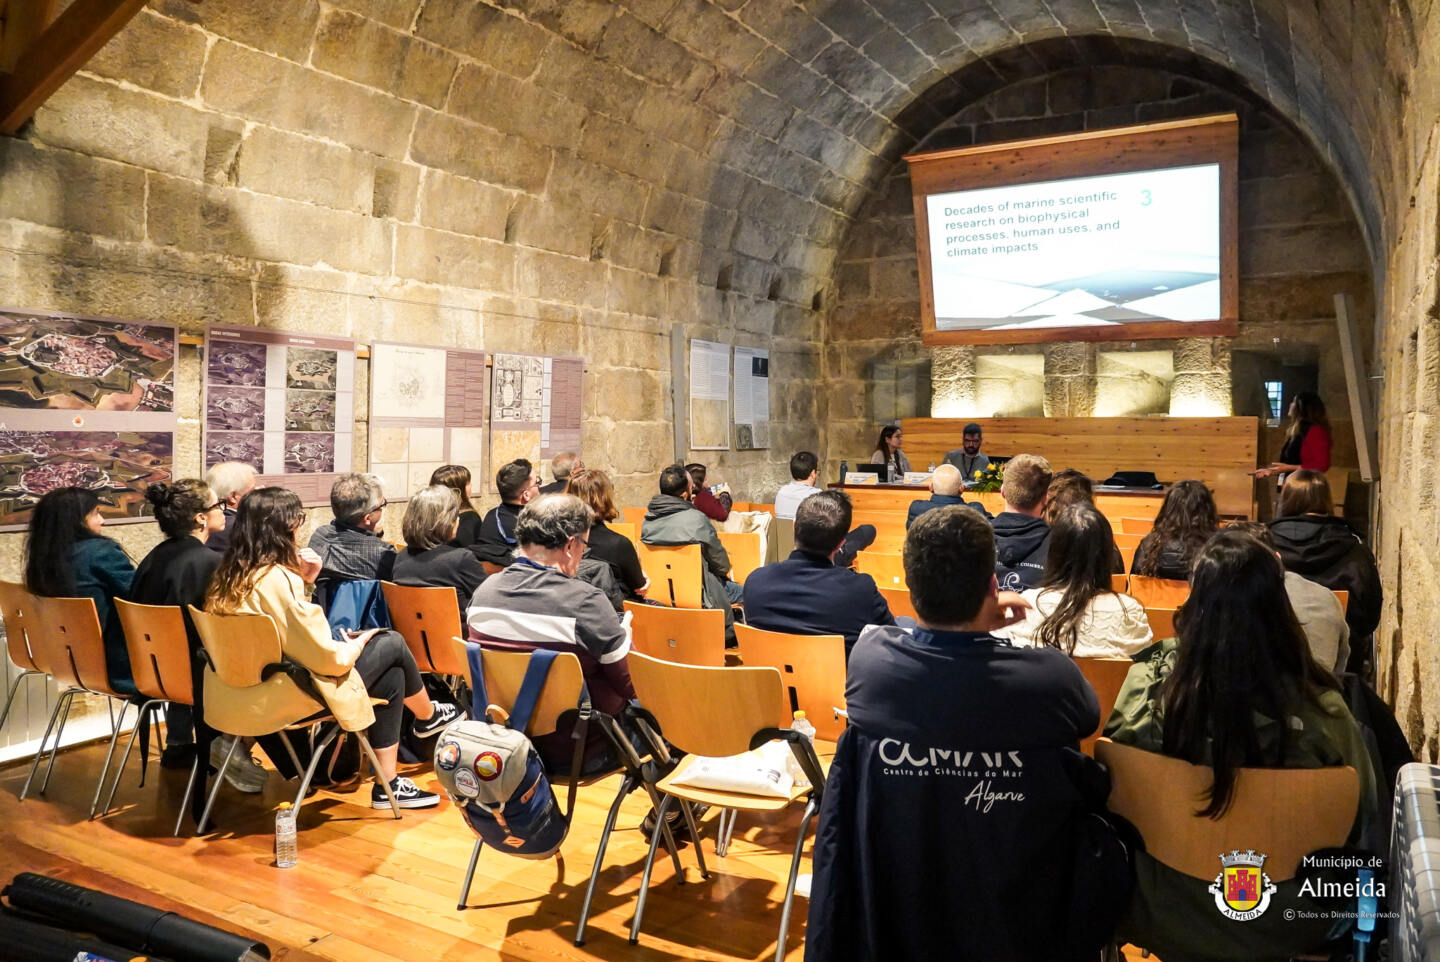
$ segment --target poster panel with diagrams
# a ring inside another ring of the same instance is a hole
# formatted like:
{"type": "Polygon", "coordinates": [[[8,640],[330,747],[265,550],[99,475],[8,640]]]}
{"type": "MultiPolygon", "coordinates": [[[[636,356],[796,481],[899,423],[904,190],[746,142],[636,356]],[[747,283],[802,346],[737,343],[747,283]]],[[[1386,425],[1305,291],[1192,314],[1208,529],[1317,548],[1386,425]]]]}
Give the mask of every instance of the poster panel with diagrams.
{"type": "Polygon", "coordinates": [[[690,419],[690,448],[698,450],[728,450],[730,446],[730,347],[725,344],[692,339],[690,343],[689,413],[690,419]]]}
{"type": "Polygon", "coordinates": [[[492,358],[491,384],[492,388],[490,462],[493,469],[520,458],[528,459],[536,466],[563,451],[581,452],[584,362],[582,358],[495,354],[492,358]]]}
{"type": "Polygon", "coordinates": [[[353,470],[355,342],[349,338],[284,332],[258,328],[210,325],[205,333],[203,469],[225,460],[252,464],[259,472],[258,486],[283,486],[295,492],[307,506],[329,504],[329,490],[339,474],[353,470]]]}
{"type": "Polygon", "coordinates": [[[767,349],[750,348],[735,346],[734,351],[734,421],[736,450],[767,449],[770,445],[770,404],[769,353],[767,349]]]}
{"type": "Polygon", "coordinates": [[[454,462],[470,468],[477,492],[485,475],[484,444],[487,391],[486,352],[385,343],[372,344],[370,356],[370,471],[383,479],[387,500],[404,500],[429,482],[430,475],[440,466],[454,462]]]}
{"type": "Polygon", "coordinates": [[[34,504],[52,489],[75,486],[90,489],[100,497],[101,511],[108,522],[135,522],[150,516],[143,492],[150,483],[172,479],[176,416],[174,401],[178,336],[174,326],[0,307],[0,531],[17,530],[28,524],[34,504]]]}

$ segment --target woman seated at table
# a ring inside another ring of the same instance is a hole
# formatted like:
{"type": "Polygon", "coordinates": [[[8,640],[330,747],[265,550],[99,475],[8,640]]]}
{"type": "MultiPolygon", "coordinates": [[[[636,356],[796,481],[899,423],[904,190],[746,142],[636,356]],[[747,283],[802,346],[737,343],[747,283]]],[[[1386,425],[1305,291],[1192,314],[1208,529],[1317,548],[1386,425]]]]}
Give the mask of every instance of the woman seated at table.
{"type": "Polygon", "coordinates": [[[1076,657],[1117,658],[1126,659],[1152,642],[1152,634],[1142,604],[1130,596],[1111,590],[1111,550],[1114,542],[1109,522],[1091,505],[1080,503],[1064,508],[1052,521],[1049,550],[1040,586],[1021,593],[1031,607],[1024,612],[1025,619],[1003,631],[1018,643],[1050,646],[1076,657]]]}
{"type": "MultiPolygon", "coordinates": [[[[396,632],[374,629],[334,639],[322,608],[306,600],[306,587],[320,571],[320,560],[308,551],[303,559],[295,537],[306,517],[298,495],[284,488],[270,487],[253,490],[240,504],[229,548],[206,593],[206,611],[218,614],[267,614],[278,627],[283,655],[308,670],[326,704],[318,705],[289,678],[268,684],[262,693],[246,692],[246,711],[257,726],[273,716],[276,727],[319,710],[329,710],[346,731],[367,728],[383,776],[401,808],[425,808],[438,804],[438,795],[421,791],[410,779],[395,775],[403,706],[416,715],[415,736],[426,738],[461,716],[452,706],[432,704],[408,647],[396,632]],[[384,699],[386,704],[371,707],[369,697],[384,699]]],[[[387,808],[390,802],[378,781],[370,796],[373,808],[387,808]]],[[[212,707],[226,694],[221,683],[211,698],[212,707]]]]}
{"type": "Polygon", "coordinates": [[[886,475],[881,480],[889,482],[902,480],[905,473],[910,472],[911,468],[907,457],[901,449],[903,441],[902,427],[895,425],[887,425],[880,433],[875,449],[870,458],[870,463],[886,465],[886,475]]]}
{"type": "MultiPolygon", "coordinates": [[[[1201,817],[1220,817],[1234,801],[1238,768],[1308,768],[1351,766],[1360,776],[1360,802],[1350,841],[1357,842],[1376,816],[1378,792],[1374,768],[1360,729],[1336,686],[1336,679],[1315,663],[1285,594],[1282,566],[1271,551],[1247,533],[1226,530],[1213,537],[1199,553],[1192,572],[1190,598],[1176,616],[1177,639],[1164,640],[1137,655],[1104,731],[1114,741],[1213,768],[1213,786],[1199,801],[1201,817]]],[[[1136,856],[1136,893],[1117,935],[1169,962],[1205,959],[1280,959],[1322,945],[1331,933],[1330,906],[1319,906],[1299,894],[1300,879],[1283,881],[1266,915],[1239,925],[1216,912],[1207,882],[1176,872],[1140,851],[1136,856]]]]}
{"type": "Polygon", "coordinates": [[[441,484],[432,484],[413,495],[407,505],[401,526],[406,547],[398,553],[393,568],[392,580],[399,585],[449,587],[455,589],[462,623],[465,609],[475,590],[486,577],[482,565],[468,549],[454,545],[455,534],[460,522],[460,499],[455,489],[441,484]]]}
{"type": "Polygon", "coordinates": [[[585,557],[608,563],[627,600],[642,601],[650,583],[641,566],[635,546],[628,538],[608,527],[606,523],[619,517],[619,511],[614,502],[614,489],[609,477],[603,471],[587,469],[570,478],[566,493],[573,494],[590,507],[595,514],[585,557]]]}
{"type": "Polygon", "coordinates": [[[440,485],[450,488],[455,491],[458,497],[458,523],[456,532],[447,542],[454,547],[467,548],[477,541],[482,518],[471,502],[471,471],[462,465],[450,464],[439,467],[433,472],[429,482],[431,486],[440,485]]]}
{"type": "Polygon", "coordinates": [[[1192,560],[1203,546],[1218,530],[1218,514],[1211,491],[1200,480],[1179,481],[1167,491],[1151,532],[1143,538],[1136,550],[1131,569],[1132,574],[1185,581],[1189,576],[1192,560]]]}
{"type": "Polygon", "coordinates": [[[124,636],[113,602],[115,597],[128,598],[135,569],[133,562],[117,542],[100,534],[104,521],[99,509],[99,497],[87,488],[70,487],[53,490],[40,498],[32,512],[25,547],[26,558],[24,580],[27,591],[43,597],[88,597],[94,600],[102,631],[108,681],[114,691],[127,695],[137,694],[124,636]]]}

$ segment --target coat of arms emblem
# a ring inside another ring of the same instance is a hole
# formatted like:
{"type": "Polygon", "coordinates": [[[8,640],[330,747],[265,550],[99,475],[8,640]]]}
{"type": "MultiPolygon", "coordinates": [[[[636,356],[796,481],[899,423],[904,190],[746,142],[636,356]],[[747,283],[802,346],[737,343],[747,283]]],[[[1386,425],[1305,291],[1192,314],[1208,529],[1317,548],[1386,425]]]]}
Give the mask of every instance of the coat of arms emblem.
{"type": "Polygon", "coordinates": [[[1267,857],[1252,850],[1241,852],[1237,850],[1219,856],[1222,863],[1222,870],[1208,890],[1214,896],[1217,909],[1228,918],[1238,921],[1249,921],[1257,918],[1265,912],[1276,889],[1275,885],[1263,871],[1263,865],[1267,857]]]}

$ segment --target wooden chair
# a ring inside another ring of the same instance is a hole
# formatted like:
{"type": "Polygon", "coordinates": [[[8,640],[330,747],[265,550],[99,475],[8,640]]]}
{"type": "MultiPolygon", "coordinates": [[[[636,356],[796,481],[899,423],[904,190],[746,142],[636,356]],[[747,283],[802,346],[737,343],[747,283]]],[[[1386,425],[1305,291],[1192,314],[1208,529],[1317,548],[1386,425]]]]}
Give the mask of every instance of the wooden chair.
{"type": "Polygon", "coordinates": [[[90,812],[93,817],[129,705],[126,695],[112,688],[108,674],[102,631],[95,603],[91,598],[54,598],[31,595],[30,616],[24,623],[25,636],[34,654],[34,663],[45,666],[61,691],[19,797],[20,802],[26,798],[52,730],[56,736],[39,794],[46,791],[73,699],[81,693],[97,694],[120,702],[121,708],[118,719],[112,718],[113,727],[105,762],[100,774],[90,812]]]}
{"type": "Polygon", "coordinates": [[[897,554],[902,553],[906,532],[902,529],[894,529],[877,526],[877,533],[875,541],[865,550],[873,553],[897,554]]]}
{"type": "Polygon", "coordinates": [[[718,536],[731,561],[730,580],[743,584],[750,573],[763,565],[764,561],[761,555],[761,540],[758,532],[731,532],[719,531],[718,536]]]}
{"type": "Polygon", "coordinates": [[[1154,526],[1154,519],[1122,517],[1119,519],[1121,531],[1126,534],[1143,536],[1150,533],[1154,526]]]}
{"type": "Polygon", "coordinates": [[[880,593],[885,599],[892,615],[896,617],[905,616],[918,619],[918,615],[913,606],[909,589],[900,587],[878,586],[880,593]]]}
{"type": "Polygon", "coordinates": [[[877,586],[894,587],[908,587],[903,566],[903,555],[877,552],[866,550],[857,555],[857,570],[861,573],[871,575],[877,586]]]}
{"type": "MultiPolygon", "coordinates": [[[[280,635],[274,621],[266,614],[212,614],[187,606],[207,657],[206,679],[212,676],[232,689],[246,689],[274,683],[261,678],[265,667],[282,662],[283,650],[280,635]]],[[[281,736],[297,769],[305,771],[293,806],[297,817],[319,763],[328,747],[342,730],[323,703],[311,702],[315,710],[278,727],[226,723],[231,716],[217,716],[210,698],[206,721],[216,730],[235,737],[218,773],[197,828],[197,833],[203,833],[229,764],[243,737],[258,736],[306,728],[319,723],[334,723],[314,748],[308,768],[299,763],[287,736],[281,736]]],[[[395,819],[401,818],[401,811],[386,779],[380,777],[381,767],[364,730],[354,732],[388,799],[395,819]]],[[[371,698],[371,704],[385,704],[384,700],[371,698]]]]}
{"type": "Polygon", "coordinates": [[[498,573],[504,570],[504,566],[498,564],[493,562],[481,560],[481,566],[487,577],[498,573]]]}
{"type": "Polygon", "coordinates": [[[1133,569],[1134,565],[1135,548],[1118,547],[1122,558],[1122,563],[1127,572],[1133,569]]]}
{"type": "Polygon", "coordinates": [[[1081,741],[1081,750],[1087,754],[1094,756],[1094,748],[1114,707],[1130,668],[1135,663],[1129,660],[1076,657],[1072,659],[1095,692],[1100,706],[1100,718],[1096,730],[1081,741]]]}
{"type": "Polygon", "coordinates": [[[405,586],[386,581],[380,584],[391,618],[391,625],[404,639],[420,671],[446,676],[466,676],[469,671],[463,642],[464,628],[461,622],[454,588],[405,586]]]}
{"type": "Polygon", "coordinates": [[[33,597],[18,583],[0,581],[0,616],[3,620],[6,637],[6,648],[10,661],[20,670],[10,686],[4,706],[0,708],[0,729],[4,725],[13,704],[21,682],[27,677],[33,675],[44,675],[48,673],[36,659],[27,635],[27,622],[33,607],[33,597]]]}
{"type": "Polygon", "coordinates": [[[1139,534],[1127,533],[1115,533],[1113,536],[1116,546],[1123,551],[1128,548],[1132,554],[1138,547],[1144,536],[1139,534]]]}
{"type": "Polygon", "coordinates": [[[780,672],[791,712],[803,710],[815,728],[817,737],[829,741],[836,741],[844,729],[844,722],[836,716],[836,710],[845,708],[846,665],[844,639],[839,635],[812,635],[775,632],[737,623],[734,628],[746,667],[772,667],[780,672]]]}
{"type": "Polygon", "coordinates": [[[1111,589],[1116,592],[1125,593],[1127,589],[1128,575],[1122,573],[1120,574],[1112,574],[1111,579],[1111,589]]]}
{"type": "MultiPolygon", "coordinates": [[[[190,645],[182,610],[177,606],[154,606],[137,604],[116,598],[115,605],[124,633],[135,684],[140,695],[144,697],[137,714],[137,724],[132,730],[101,814],[108,813],[112,805],[137,735],[146,722],[146,712],[153,714],[167,704],[194,705],[194,699],[190,645]]],[[[202,761],[197,752],[182,801],[173,834],[178,835],[195,786],[198,781],[202,761]]]]}
{"type": "Polygon", "coordinates": [[[794,538],[794,519],[788,519],[776,518],[771,526],[771,543],[775,545],[775,555],[768,560],[786,560],[795,549],[794,538]]]}
{"type": "Polygon", "coordinates": [[[638,525],[632,523],[616,521],[606,522],[606,527],[612,531],[623,536],[634,545],[639,545],[638,529],[638,525]]]}
{"type": "MultiPolygon", "coordinates": [[[[768,667],[709,668],[678,665],[635,653],[628,660],[637,696],[661,731],[653,732],[647,720],[641,723],[651,738],[662,738],[686,754],[673,771],[660,780],[656,787],[664,796],[657,813],[657,823],[663,824],[672,799],[678,799],[691,831],[701,875],[708,877],[696,827],[689,802],[750,811],[778,811],[806,798],[786,886],[776,950],[776,962],[783,960],[796,880],[808,827],[820,805],[824,786],[824,773],[808,739],[782,728],[787,713],[780,672],[768,667]],[[787,740],[813,786],[793,789],[789,798],[770,798],[731,792],[675,786],[674,782],[698,756],[726,756],[738,754],[777,738],[787,740]]],[[[652,836],[629,940],[638,942],[659,836],[652,836]]]]}
{"type": "Polygon", "coordinates": [[[1348,610],[1348,605],[1350,594],[1349,590],[1337,589],[1332,591],[1340,603],[1343,616],[1348,610]]]}
{"type": "Polygon", "coordinates": [[[1146,607],[1177,607],[1189,598],[1190,588],[1188,581],[1159,578],[1131,574],[1128,580],[1128,593],[1146,607]]]}
{"type": "Polygon", "coordinates": [[[1238,769],[1231,807],[1217,819],[1196,816],[1213,781],[1212,769],[1103,739],[1096,744],[1096,758],[1109,767],[1112,780],[1108,809],[1128,819],[1139,832],[1152,858],[1192,878],[1209,881],[1216,877],[1218,853],[1251,849],[1267,854],[1264,871],[1276,883],[1294,878],[1302,857],[1317,850],[1345,845],[1359,806],[1359,782],[1357,772],[1348,766],[1304,769],[1238,769]]]}
{"type": "Polygon", "coordinates": [[[633,525],[636,531],[640,530],[645,516],[648,509],[644,507],[621,507],[621,516],[624,523],[633,525]]]}
{"type": "Polygon", "coordinates": [[[659,546],[640,543],[636,548],[643,571],[651,584],[646,598],[672,607],[703,608],[703,557],[700,545],[659,546]]]}
{"type": "Polygon", "coordinates": [[[700,666],[723,667],[725,663],[724,611],[717,609],[671,608],[626,601],[622,605],[630,615],[633,650],[667,661],[700,666]]]}
{"type": "Polygon", "coordinates": [[[1178,609],[1169,607],[1145,607],[1145,614],[1155,640],[1160,640],[1175,637],[1175,631],[1174,622],[1178,609]]]}

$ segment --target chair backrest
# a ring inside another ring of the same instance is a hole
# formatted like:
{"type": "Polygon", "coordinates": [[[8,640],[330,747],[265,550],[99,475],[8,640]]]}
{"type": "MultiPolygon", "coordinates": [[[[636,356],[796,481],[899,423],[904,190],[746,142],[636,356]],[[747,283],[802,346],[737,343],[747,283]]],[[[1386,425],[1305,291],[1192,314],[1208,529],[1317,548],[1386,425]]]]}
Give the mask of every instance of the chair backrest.
{"type": "Polygon", "coordinates": [[[33,596],[19,583],[0,581],[0,614],[5,629],[7,650],[11,662],[23,670],[42,672],[46,670],[37,659],[37,654],[28,640],[28,621],[33,611],[33,596]]]}
{"type": "Polygon", "coordinates": [[[1128,593],[1146,607],[1177,607],[1189,597],[1191,587],[1187,581],[1131,574],[1128,583],[1128,593]]]}
{"type": "Polygon", "coordinates": [[[779,671],[786,689],[786,699],[791,712],[804,709],[819,738],[835,741],[844,729],[843,720],[835,718],[835,709],[845,708],[846,669],[844,639],[839,635],[810,635],[773,632],[738,623],[734,627],[744,663],[747,667],[770,667],[779,671]]]}
{"type": "Polygon", "coordinates": [[[1126,534],[1142,536],[1151,532],[1154,526],[1154,518],[1146,519],[1142,518],[1120,517],[1120,530],[1126,534]]]}
{"type": "Polygon", "coordinates": [[[746,502],[746,506],[745,510],[763,512],[774,516],[774,503],[764,503],[746,502]]]}
{"type": "Polygon", "coordinates": [[[189,613],[218,679],[231,687],[243,688],[261,684],[261,671],[268,665],[282,662],[281,639],[274,621],[268,615],[257,613],[213,614],[188,605],[189,613]]]}
{"type": "MultiPolygon", "coordinates": [[[[560,652],[550,667],[540,698],[526,728],[526,734],[531,737],[555,732],[561,713],[576,710],[584,683],[583,672],[578,658],[574,653],[560,652]]],[[[486,695],[489,703],[510,712],[519,693],[530,659],[529,651],[498,650],[482,644],[482,663],[484,667],[486,695]]]]}
{"type": "Polygon", "coordinates": [[[1149,854],[1163,864],[1195,879],[1212,880],[1220,871],[1218,856],[1236,850],[1266,853],[1265,872],[1277,883],[1294,877],[1301,858],[1315,850],[1343,846],[1351,830],[1359,804],[1359,779],[1353,767],[1297,769],[1238,769],[1230,808],[1218,819],[1197,817],[1213,780],[1211,768],[1101,739],[1096,747],[1096,758],[1109,767],[1113,785],[1107,807],[1132,822],[1144,840],[1149,854]]]}
{"type": "Polygon", "coordinates": [[[909,589],[904,587],[879,586],[878,590],[887,603],[893,617],[906,616],[918,619],[918,615],[914,608],[909,589]]]}
{"type": "Polygon", "coordinates": [[[857,555],[857,570],[872,577],[878,586],[893,587],[908,587],[903,566],[903,555],[898,553],[888,553],[865,550],[857,555]]]}
{"type": "Polygon", "coordinates": [[[139,693],[149,698],[167,700],[180,704],[194,705],[190,646],[182,609],[177,606],[155,606],[138,604],[116,598],[115,605],[124,633],[134,681],[139,693]]]}
{"type": "Polygon", "coordinates": [[[1112,574],[1111,579],[1111,587],[1113,591],[1122,593],[1126,592],[1127,587],[1128,575],[1121,573],[1119,574],[1112,574]]]}
{"type": "Polygon", "coordinates": [[[636,548],[642,568],[650,582],[647,598],[672,607],[703,608],[703,559],[700,546],[696,544],[669,546],[659,546],[640,543],[636,548]]]}
{"type": "Polygon", "coordinates": [[[636,524],[622,521],[613,521],[611,522],[606,522],[606,527],[612,531],[623,536],[634,545],[639,544],[638,531],[638,527],[636,524]]]}
{"type": "Polygon", "coordinates": [[[876,525],[876,538],[865,550],[877,553],[885,553],[889,554],[902,553],[907,532],[903,527],[882,525],[876,525]]]}
{"type": "Polygon", "coordinates": [[[504,570],[504,566],[490,561],[482,560],[481,563],[482,569],[487,576],[494,575],[504,570]]]}
{"type": "Polygon", "coordinates": [[[1087,681],[1095,691],[1100,707],[1099,723],[1096,730],[1081,740],[1081,750],[1090,755],[1094,755],[1094,747],[1103,730],[1117,699],[1133,661],[1128,660],[1075,657],[1074,661],[1087,681]]]}
{"type": "Polygon", "coordinates": [[[1138,547],[1144,536],[1140,534],[1124,533],[1114,533],[1113,536],[1116,546],[1123,550],[1127,548],[1133,552],[1138,547]]]}
{"type": "Polygon", "coordinates": [[[60,598],[34,596],[31,618],[27,625],[27,636],[32,646],[38,641],[46,652],[47,671],[61,687],[70,687],[115,696],[120,696],[111,686],[108,674],[101,626],[94,600],[88,597],[60,598]]]}
{"type": "Polygon", "coordinates": [[[751,737],[761,729],[789,727],[780,672],[770,667],[741,667],[719,668],[681,665],[632,652],[627,661],[638,700],[657,720],[667,741],[683,752],[714,757],[733,755],[749,750],[751,737]]]}
{"type": "Polygon", "coordinates": [[[667,661],[700,666],[723,667],[725,662],[724,612],[719,609],[695,609],[663,607],[624,601],[624,610],[632,615],[631,628],[633,650],[667,661]]]}
{"type": "Polygon", "coordinates": [[[1128,548],[1117,546],[1122,558],[1122,565],[1128,573],[1134,567],[1134,557],[1137,549],[1133,547],[1128,548]]]}
{"type": "Polygon", "coordinates": [[[1341,589],[1335,589],[1333,592],[1340,604],[1342,609],[1342,615],[1348,612],[1348,605],[1350,594],[1349,590],[1341,589]]]}
{"type": "Polygon", "coordinates": [[[463,633],[455,589],[446,587],[403,586],[387,581],[381,585],[389,611],[392,626],[404,639],[420,671],[445,675],[467,675],[469,670],[463,645],[463,633]]]}
{"type": "Polygon", "coordinates": [[[731,532],[719,531],[718,536],[731,561],[730,580],[743,584],[748,575],[763,564],[761,553],[761,538],[759,532],[731,532]]]}
{"type": "Polygon", "coordinates": [[[626,523],[633,525],[637,531],[641,528],[647,509],[643,507],[621,507],[621,512],[622,520],[626,523]]]}
{"type": "Polygon", "coordinates": [[[1175,629],[1174,622],[1178,609],[1167,607],[1146,607],[1145,612],[1154,639],[1158,640],[1175,637],[1175,629]]]}
{"type": "Polygon", "coordinates": [[[795,550],[794,535],[794,519],[788,519],[776,518],[772,525],[773,540],[776,547],[776,555],[774,560],[785,560],[795,550]]]}

